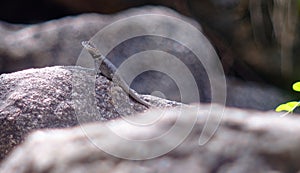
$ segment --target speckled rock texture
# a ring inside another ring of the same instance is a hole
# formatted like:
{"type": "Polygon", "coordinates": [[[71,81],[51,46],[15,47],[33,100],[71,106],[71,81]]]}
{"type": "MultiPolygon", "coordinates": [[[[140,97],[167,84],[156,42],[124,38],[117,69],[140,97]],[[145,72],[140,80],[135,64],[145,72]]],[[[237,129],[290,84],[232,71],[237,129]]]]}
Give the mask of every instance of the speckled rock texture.
{"type": "MultiPolygon", "coordinates": [[[[122,89],[114,84],[105,77],[101,76],[96,77],[94,71],[90,69],[78,67],[70,67],[56,66],[42,69],[30,69],[9,74],[4,74],[0,76],[0,156],[2,160],[8,152],[23,140],[24,136],[31,131],[35,129],[48,128],[64,128],[74,126],[83,123],[94,121],[103,121],[117,118],[121,116],[127,116],[139,112],[145,111],[147,108],[134,101],[125,94],[122,89]],[[79,114],[82,116],[77,116],[79,114]]],[[[155,107],[165,107],[179,105],[179,103],[169,101],[150,96],[140,96],[151,103],[155,107]]]]}
{"type": "MultiPolygon", "coordinates": [[[[205,137],[210,136],[204,130],[205,125],[213,129],[215,125],[219,123],[220,117],[224,107],[215,104],[211,110],[210,105],[200,105],[198,106],[186,106],[179,108],[170,108],[164,111],[163,115],[155,125],[140,126],[129,123],[123,119],[119,119],[113,122],[99,122],[61,130],[45,130],[36,132],[30,135],[23,144],[16,149],[1,165],[1,173],[13,172],[18,173],[56,173],[60,172],[69,173],[79,172],[94,173],[103,172],[120,173],[128,173],[137,172],[141,173],[160,172],[170,172],[179,173],[183,172],[196,173],[207,173],[211,172],[222,173],[272,173],[300,172],[299,162],[300,158],[300,119],[298,115],[288,115],[280,118],[280,113],[251,111],[232,108],[225,108],[222,120],[217,131],[205,145],[198,145],[200,135],[203,131],[205,137]],[[171,146],[186,128],[196,121],[191,132],[184,141],[176,148],[167,153],[149,160],[133,161],[112,156],[98,149],[96,144],[103,144],[109,149],[129,158],[136,155],[144,156],[151,153],[160,152],[162,148],[171,146]],[[150,142],[136,146],[129,145],[118,138],[112,138],[111,132],[106,127],[114,129],[116,134],[127,136],[131,139],[149,139],[155,136],[159,136],[156,143],[150,142]],[[174,133],[168,138],[160,135],[171,129],[176,126],[179,133],[174,133]],[[207,116],[211,117],[210,121],[206,124],[207,116]],[[178,118],[180,114],[183,118],[178,118]]],[[[147,122],[161,114],[162,110],[151,110],[130,118],[132,122],[147,122]]]]}

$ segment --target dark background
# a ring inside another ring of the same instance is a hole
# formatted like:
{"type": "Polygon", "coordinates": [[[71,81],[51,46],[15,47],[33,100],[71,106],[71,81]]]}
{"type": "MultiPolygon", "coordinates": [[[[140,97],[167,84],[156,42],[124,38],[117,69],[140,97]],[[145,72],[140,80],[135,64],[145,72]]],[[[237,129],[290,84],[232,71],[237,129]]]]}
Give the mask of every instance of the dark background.
{"type": "Polygon", "coordinates": [[[243,80],[261,82],[272,84],[284,88],[289,89],[292,83],[300,79],[299,70],[299,43],[298,34],[299,28],[297,23],[298,19],[299,6],[298,1],[287,1],[280,4],[273,0],[176,0],[172,1],[162,0],[74,0],[28,0],[24,1],[18,0],[2,0],[0,3],[0,20],[10,23],[17,24],[31,24],[40,23],[54,19],[58,19],[67,16],[90,12],[105,14],[113,14],[129,8],[137,7],[147,5],[160,5],[172,8],[182,14],[193,18],[200,23],[206,35],[212,43],[220,57],[227,75],[231,75],[239,78],[243,80]]]}

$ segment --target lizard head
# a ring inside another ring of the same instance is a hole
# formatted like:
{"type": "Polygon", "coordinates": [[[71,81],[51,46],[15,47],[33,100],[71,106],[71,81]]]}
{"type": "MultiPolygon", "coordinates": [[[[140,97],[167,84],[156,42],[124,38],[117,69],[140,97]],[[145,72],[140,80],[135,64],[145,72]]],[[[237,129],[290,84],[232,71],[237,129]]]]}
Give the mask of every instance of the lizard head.
{"type": "Polygon", "coordinates": [[[93,59],[97,59],[97,58],[101,57],[101,53],[100,52],[96,47],[94,44],[89,41],[84,41],[81,43],[82,45],[89,53],[93,58],[93,59]]]}

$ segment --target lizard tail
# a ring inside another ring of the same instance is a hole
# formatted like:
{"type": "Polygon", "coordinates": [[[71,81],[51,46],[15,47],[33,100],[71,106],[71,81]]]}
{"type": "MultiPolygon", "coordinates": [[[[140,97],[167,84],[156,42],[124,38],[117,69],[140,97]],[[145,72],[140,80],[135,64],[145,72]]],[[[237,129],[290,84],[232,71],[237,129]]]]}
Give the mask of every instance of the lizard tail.
{"type": "Polygon", "coordinates": [[[138,96],[138,93],[133,90],[134,89],[129,89],[129,95],[135,100],[142,104],[148,108],[150,108],[152,105],[138,96]]]}

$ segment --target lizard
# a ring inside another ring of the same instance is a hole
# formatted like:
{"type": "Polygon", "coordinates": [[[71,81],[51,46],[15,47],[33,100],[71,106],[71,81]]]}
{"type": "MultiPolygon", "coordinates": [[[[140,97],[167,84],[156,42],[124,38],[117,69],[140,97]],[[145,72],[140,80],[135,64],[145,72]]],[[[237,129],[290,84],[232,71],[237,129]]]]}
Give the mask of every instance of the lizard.
{"type": "Polygon", "coordinates": [[[111,81],[112,81],[119,86],[131,97],[136,101],[141,104],[149,108],[151,107],[151,104],[140,98],[140,97],[137,92],[130,88],[129,86],[121,76],[117,73],[117,69],[105,56],[101,54],[99,49],[97,49],[95,45],[92,42],[88,41],[84,41],[83,40],[82,45],[88,52],[92,57],[94,61],[95,69],[97,74],[101,74],[103,75],[111,81]]]}

